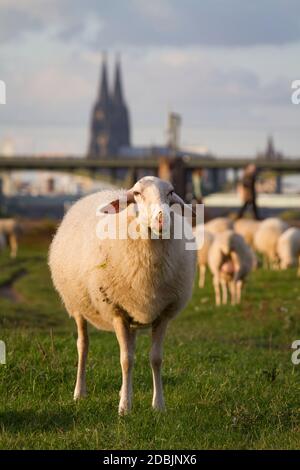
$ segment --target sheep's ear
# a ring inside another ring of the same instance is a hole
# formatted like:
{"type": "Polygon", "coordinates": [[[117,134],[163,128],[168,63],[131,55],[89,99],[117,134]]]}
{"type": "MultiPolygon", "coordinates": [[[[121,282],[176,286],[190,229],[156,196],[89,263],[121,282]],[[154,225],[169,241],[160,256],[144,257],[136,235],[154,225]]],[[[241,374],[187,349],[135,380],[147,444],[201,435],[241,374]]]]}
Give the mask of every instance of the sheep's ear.
{"type": "Polygon", "coordinates": [[[123,210],[131,203],[135,202],[133,192],[129,190],[121,197],[100,208],[99,212],[107,214],[114,214],[118,213],[123,210]]]}
{"type": "Polygon", "coordinates": [[[187,207],[191,212],[192,216],[196,216],[196,214],[194,210],[190,207],[186,205],[182,198],[179,196],[174,192],[173,192],[170,200],[171,204],[179,204],[182,208],[187,207]]]}

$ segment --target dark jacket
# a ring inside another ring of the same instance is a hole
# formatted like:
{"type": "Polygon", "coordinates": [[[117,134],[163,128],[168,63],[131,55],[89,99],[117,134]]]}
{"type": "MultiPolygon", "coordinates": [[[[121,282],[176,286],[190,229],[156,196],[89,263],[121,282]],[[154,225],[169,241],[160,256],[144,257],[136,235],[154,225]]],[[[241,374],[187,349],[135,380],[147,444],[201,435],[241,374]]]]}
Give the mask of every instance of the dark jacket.
{"type": "Polygon", "coordinates": [[[249,174],[244,174],[243,178],[242,179],[242,185],[243,189],[244,201],[253,201],[256,197],[255,183],[256,179],[256,171],[255,173],[249,174]]]}

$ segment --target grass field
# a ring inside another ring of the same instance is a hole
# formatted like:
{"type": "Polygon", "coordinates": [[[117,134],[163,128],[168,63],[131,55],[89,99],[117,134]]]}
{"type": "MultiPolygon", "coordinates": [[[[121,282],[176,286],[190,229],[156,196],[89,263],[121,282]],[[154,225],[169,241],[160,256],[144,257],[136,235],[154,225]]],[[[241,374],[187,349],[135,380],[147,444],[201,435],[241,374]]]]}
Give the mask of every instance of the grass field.
{"type": "Polygon", "coordinates": [[[5,284],[14,274],[23,273],[16,281],[14,287],[18,295],[17,299],[0,298],[0,338],[7,344],[7,365],[0,366],[0,449],[160,449],[290,449],[299,447],[300,415],[300,366],[293,366],[291,359],[291,343],[300,337],[300,281],[292,270],[284,273],[257,271],[249,281],[242,306],[214,308],[211,283],[202,291],[196,288],[191,302],[184,312],[171,324],[166,340],[163,372],[167,412],[159,415],[151,410],[152,381],[148,362],[149,338],[147,333],[141,334],[138,339],[134,377],[134,406],[132,414],[121,418],[117,416],[118,394],[121,378],[117,342],[113,334],[91,330],[91,343],[87,376],[89,395],[86,400],[74,404],[72,399],[77,359],[74,323],[66,315],[52,287],[46,262],[47,242],[35,237],[23,241],[19,256],[16,261],[11,261],[7,254],[1,256],[0,285],[5,284]]]}

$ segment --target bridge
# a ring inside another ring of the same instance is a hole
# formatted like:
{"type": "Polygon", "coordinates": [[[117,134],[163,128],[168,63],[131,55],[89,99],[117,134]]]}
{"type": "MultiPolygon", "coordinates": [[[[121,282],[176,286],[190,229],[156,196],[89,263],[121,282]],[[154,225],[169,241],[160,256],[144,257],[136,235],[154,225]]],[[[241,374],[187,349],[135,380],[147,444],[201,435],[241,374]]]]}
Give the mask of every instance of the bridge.
{"type": "MultiPolygon", "coordinates": [[[[1,172],[9,174],[13,171],[32,171],[82,172],[89,173],[91,177],[99,177],[116,184],[120,184],[125,187],[129,187],[140,177],[146,174],[158,175],[171,180],[180,196],[184,198],[191,193],[192,175],[194,170],[201,169],[208,170],[206,181],[206,194],[211,194],[206,203],[210,207],[210,211],[221,210],[220,200],[224,203],[232,205],[232,201],[225,201],[224,195],[216,201],[218,191],[223,188],[224,180],[224,170],[233,169],[234,183],[238,181],[240,170],[250,163],[255,163],[261,170],[270,170],[276,174],[276,193],[281,193],[281,177],[283,173],[300,173],[300,158],[287,158],[283,160],[271,160],[248,157],[239,158],[229,157],[216,158],[209,155],[199,156],[186,155],[182,154],[179,158],[162,155],[153,157],[131,158],[112,157],[105,159],[90,159],[73,155],[57,157],[26,155],[7,157],[0,155],[0,181],[1,179],[1,172]],[[214,209],[215,204],[219,207],[214,209]]],[[[65,204],[73,201],[75,197],[63,198],[31,197],[20,196],[6,197],[2,192],[0,183],[0,206],[20,216],[43,217],[47,216],[61,218],[64,212],[65,204]]],[[[287,203],[290,207],[290,199],[287,203]]]]}
{"type": "Polygon", "coordinates": [[[191,181],[193,171],[199,169],[205,169],[210,171],[210,192],[217,192],[222,188],[224,181],[224,172],[221,176],[221,171],[230,169],[234,170],[234,183],[238,181],[238,170],[243,168],[250,163],[255,163],[258,168],[264,170],[270,170],[276,173],[276,193],[282,193],[282,173],[300,173],[300,158],[286,158],[279,160],[274,160],[250,157],[224,157],[218,158],[210,155],[196,156],[181,153],[181,155],[160,155],[138,158],[127,158],[112,156],[105,159],[95,159],[77,156],[64,156],[58,157],[23,155],[10,157],[0,156],[0,171],[7,172],[19,170],[36,170],[78,172],[83,171],[89,172],[91,177],[96,175],[100,176],[103,169],[103,177],[115,183],[121,183],[124,187],[131,186],[139,177],[149,174],[157,175],[171,180],[180,196],[184,198],[188,191],[188,186],[191,181]]]}
{"type": "MultiPolygon", "coordinates": [[[[84,157],[66,156],[58,157],[36,156],[20,156],[6,157],[0,155],[0,171],[27,170],[42,170],[65,171],[88,170],[92,171],[104,169],[112,170],[121,169],[138,170],[138,169],[158,171],[161,159],[168,159],[171,157],[162,155],[155,158],[130,158],[116,157],[112,156],[105,159],[88,159],[84,157]]],[[[182,161],[184,168],[192,170],[195,169],[230,169],[237,170],[243,168],[250,163],[255,163],[258,168],[266,170],[273,170],[279,172],[300,172],[300,157],[296,158],[285,158],[281,160],[277,160],[257,159],[253,157],[221,157],[201,156],[195,157],[187,155],[182,157],[182,161]]]]}

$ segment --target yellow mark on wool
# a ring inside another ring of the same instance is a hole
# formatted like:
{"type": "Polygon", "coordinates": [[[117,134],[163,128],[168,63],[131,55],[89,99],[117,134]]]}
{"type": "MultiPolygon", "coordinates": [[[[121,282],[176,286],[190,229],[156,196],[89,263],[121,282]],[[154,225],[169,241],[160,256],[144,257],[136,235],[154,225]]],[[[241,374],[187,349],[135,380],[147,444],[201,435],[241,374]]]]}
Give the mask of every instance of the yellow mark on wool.
{"type": "Polygon", "coordinates": [[[98,269],[103,269],[107,267],[107,261],[106,261],[102,263],[101,262],[98,266],[97,264],[96,267],[98,269]]]}

